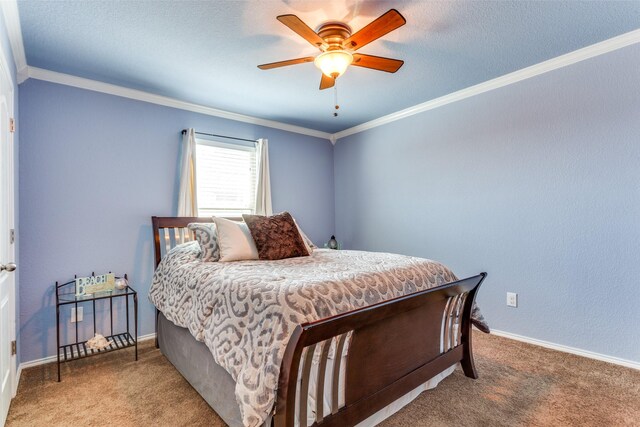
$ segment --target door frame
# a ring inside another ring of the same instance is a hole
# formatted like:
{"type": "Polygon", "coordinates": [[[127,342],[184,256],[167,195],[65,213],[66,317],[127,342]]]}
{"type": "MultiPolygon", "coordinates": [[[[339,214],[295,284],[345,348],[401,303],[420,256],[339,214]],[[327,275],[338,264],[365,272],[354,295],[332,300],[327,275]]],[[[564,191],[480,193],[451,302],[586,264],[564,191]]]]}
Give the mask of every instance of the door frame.
{"type": "MultiPolygon", "coordinates": [[[[9,229],[16,230],[15,225],[16,200],[15,175],[15,132],[9,132],[6,178],[9,180],[9,197],[12,209],[9,209],[8,215],[9,229]]],[[[14,100],[16,85],[9,68],[8,53],[3,48],[2,44],[0,44],[0,78],[6,80],[8,92],[7,97],[7,108],[9,117],[14,120],[14,129],[18,128],[15,122],[15,109],[14,100]]],[[[9,273],[13,275],[11,282],[11,288],[9,292],[10,302],[10,323],[9,327],[10,333],[9,342],[17,340],[16,317],[17,273],[9,273]]],[[[18,368],[17,353],[10,356],[10,385],[12,393],[12,399],[16,395],[18,383],[18,368]]],[[[9,253],[13,258],[9,260],[3,260],[3,262],[17,262],[16,255],[16,249],[17,233],[14,242],[9,244],[9,253]]],[[[5,165],[0,165],[3,170],[5,165]]]]}

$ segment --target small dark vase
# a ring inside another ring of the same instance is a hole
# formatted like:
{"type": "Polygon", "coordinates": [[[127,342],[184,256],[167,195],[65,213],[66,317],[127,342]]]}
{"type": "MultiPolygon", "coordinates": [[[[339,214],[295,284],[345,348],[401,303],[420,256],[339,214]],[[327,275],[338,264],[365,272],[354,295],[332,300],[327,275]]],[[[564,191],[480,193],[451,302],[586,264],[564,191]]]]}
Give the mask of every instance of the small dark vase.
{"type": "Polygon", "coordinates": [[[333,234],[328,242],[328,247],[331,249],[338,249],[338,243],[333,234]]]}

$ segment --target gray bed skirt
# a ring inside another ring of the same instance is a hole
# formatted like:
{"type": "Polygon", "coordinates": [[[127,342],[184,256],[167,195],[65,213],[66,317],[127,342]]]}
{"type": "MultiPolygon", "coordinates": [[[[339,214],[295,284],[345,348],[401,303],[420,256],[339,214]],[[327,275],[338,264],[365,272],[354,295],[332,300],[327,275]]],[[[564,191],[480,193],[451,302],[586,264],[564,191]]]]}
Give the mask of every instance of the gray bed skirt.
{"type": "MultiPolygon", "coordinates": [[[[158,326],[157,330],[160,349],[165,356],[191,385],[225,422],[232,427],[243,427],[240,411],[235,395],[235,383],[230,374],[215,362],[211,353],[205,344],[196,340],[187,329],[175,325],[160,312],[158,318],[158,326]]],[[[269,417],[263,425],[268,426],[272,423],[269,417]]]]}

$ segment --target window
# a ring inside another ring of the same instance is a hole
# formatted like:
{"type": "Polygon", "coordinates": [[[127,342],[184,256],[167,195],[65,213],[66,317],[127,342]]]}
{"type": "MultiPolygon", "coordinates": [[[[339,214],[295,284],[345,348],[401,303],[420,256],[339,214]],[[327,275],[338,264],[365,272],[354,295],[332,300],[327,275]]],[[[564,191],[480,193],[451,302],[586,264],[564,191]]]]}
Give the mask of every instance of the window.
{"type": "Polygon", "coordinates": [[[257,178],[256,161],[256,147],[198,139],[196,143],[196,169],[198,210],[199,216],[239,216],[244,213],[251,214],[255,212],[257,178]]]}

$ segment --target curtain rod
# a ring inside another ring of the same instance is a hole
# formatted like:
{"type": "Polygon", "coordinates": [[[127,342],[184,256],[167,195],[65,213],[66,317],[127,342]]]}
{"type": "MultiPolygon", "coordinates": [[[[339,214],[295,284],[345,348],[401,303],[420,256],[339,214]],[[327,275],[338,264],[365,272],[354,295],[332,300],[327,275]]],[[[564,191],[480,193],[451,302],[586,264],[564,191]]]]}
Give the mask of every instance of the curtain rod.
{"type": "MultiPolygon", "coordinates": [[[[230,139],[244,141],[251,142],[255,142],[258,140],[254,140],[248,139],[235,137],[222,135],[214,134],[199,132],[196,131],[195,134],[208,136],[225,138],[230,139]]],[[[182,132],[183,136],[187,131],[187,129],[183,129],[182,132]]]]}

